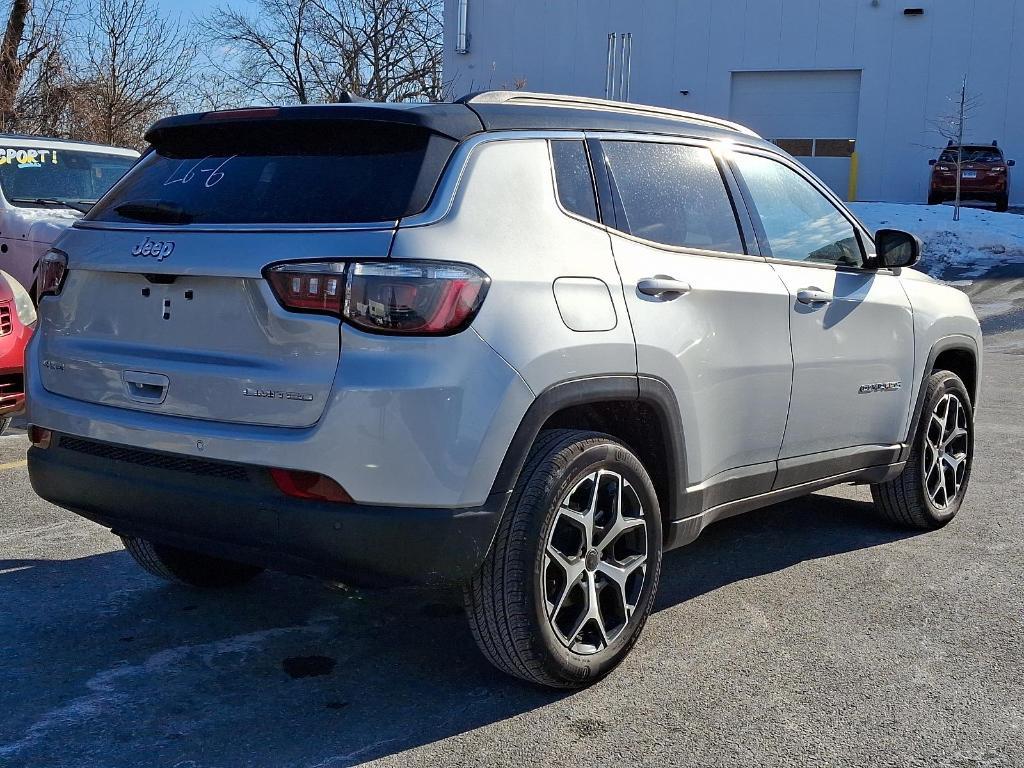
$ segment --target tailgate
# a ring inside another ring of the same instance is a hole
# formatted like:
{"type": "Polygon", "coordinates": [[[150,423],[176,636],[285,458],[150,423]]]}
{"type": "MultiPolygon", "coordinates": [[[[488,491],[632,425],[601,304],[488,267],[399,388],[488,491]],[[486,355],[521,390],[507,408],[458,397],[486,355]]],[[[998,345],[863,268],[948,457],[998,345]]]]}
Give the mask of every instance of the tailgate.
{"type": "Polygon", "coordinates": [[[80,400],[129,409],[226,422],[292,427],[311,426],[322,416],[340,360],[340,320],[328,316],[288,312],[279,305],[260,271],[264,265],[287,258],[386,257],[392,236],[391,230],[320,233],[200,233],[116,232],[84,229],[71,231],[59,244],[69,254],[69,273],[61,296],[42,300],[40,358],[42,384],[48,391],[80,400]],[[174,243],[172,253],[162,261],[132,254],[145,241],[174,243]]]}

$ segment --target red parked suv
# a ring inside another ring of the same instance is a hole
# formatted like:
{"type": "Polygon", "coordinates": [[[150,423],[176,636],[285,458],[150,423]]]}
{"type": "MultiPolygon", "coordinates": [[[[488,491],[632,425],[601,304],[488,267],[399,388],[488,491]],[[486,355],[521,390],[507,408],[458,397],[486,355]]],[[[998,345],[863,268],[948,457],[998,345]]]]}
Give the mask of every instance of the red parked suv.
{"type": "Polygon", "coordinates": [[[1015,160],[1006,160],[996,141],[989,145],[955,145],[950,143],[937,160],[933,159],[928,162],[932,167],[927,204],[932,205],[954,199],[956,194],[956,173],[959,151],[961,167],[961,200],[981,200],[994,202],[998,211],[1007,211],[1009,199],[1009,168],[1015,165],[1015,160]]]}
{"type": "Polygon", "coordinates": [[[30,296],[23,286],[7,273],[0,270],[0,435],[10,423],[10,417],[24,408],[25,397],[24,378],[24,363],[25,349],[36,325],[36,311],[30,296]]]}

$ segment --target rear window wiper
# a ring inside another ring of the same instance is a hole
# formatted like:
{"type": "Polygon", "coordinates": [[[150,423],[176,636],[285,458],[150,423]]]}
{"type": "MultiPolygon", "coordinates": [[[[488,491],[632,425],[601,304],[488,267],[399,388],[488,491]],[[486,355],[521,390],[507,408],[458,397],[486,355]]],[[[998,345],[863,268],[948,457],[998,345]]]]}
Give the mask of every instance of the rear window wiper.
{"type": "Polygon", "coordinates": [[[116,205],[114,209],[121,217],[147,222],[169,224],[190,224],[193,220],[193,216],[187,212],[180,206],[174,203],[159,201],[130,201],[116,205]]]}
{"type": "Polygon", "coordinates": [[[86,205],[68,200],[53,198],[32,198],[12,197],[10,202],[19,203],[28,203],[46,206],[66,208],[77,210],[83,213],[87,213],[91,206],[86,205]]]}

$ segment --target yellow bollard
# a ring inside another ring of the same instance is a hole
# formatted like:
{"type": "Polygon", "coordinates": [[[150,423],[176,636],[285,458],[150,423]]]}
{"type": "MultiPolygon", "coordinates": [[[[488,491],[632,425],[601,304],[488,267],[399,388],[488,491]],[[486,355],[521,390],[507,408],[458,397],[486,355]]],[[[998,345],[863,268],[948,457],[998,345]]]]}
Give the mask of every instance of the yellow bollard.
{"type": "Polygon", "coordinates": [[[855,150],[850,157],[850,169],[847,201],[852,202],[856,200],[857,185],[858,177],[858,155],[855,150]]]}

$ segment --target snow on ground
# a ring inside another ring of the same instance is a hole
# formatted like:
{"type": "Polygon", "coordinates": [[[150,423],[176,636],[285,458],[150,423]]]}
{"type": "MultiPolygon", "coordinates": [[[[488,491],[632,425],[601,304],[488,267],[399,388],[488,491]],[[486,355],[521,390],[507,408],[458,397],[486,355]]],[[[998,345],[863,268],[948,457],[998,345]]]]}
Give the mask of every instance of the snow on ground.
{"type": "Polygon", "coordinates": [[[892,228],[910,231],[922,239],[924,250],[919,268],[936,278],[951,282],[968,281],[985,277],[1024,277],[1024,215],[997,212],[985,209],[961,207],[961,221],[953,221],[953,207],[949,205],[931,205],[863,202],[850,204],[851,209],[870,230],[892,228]]]}

